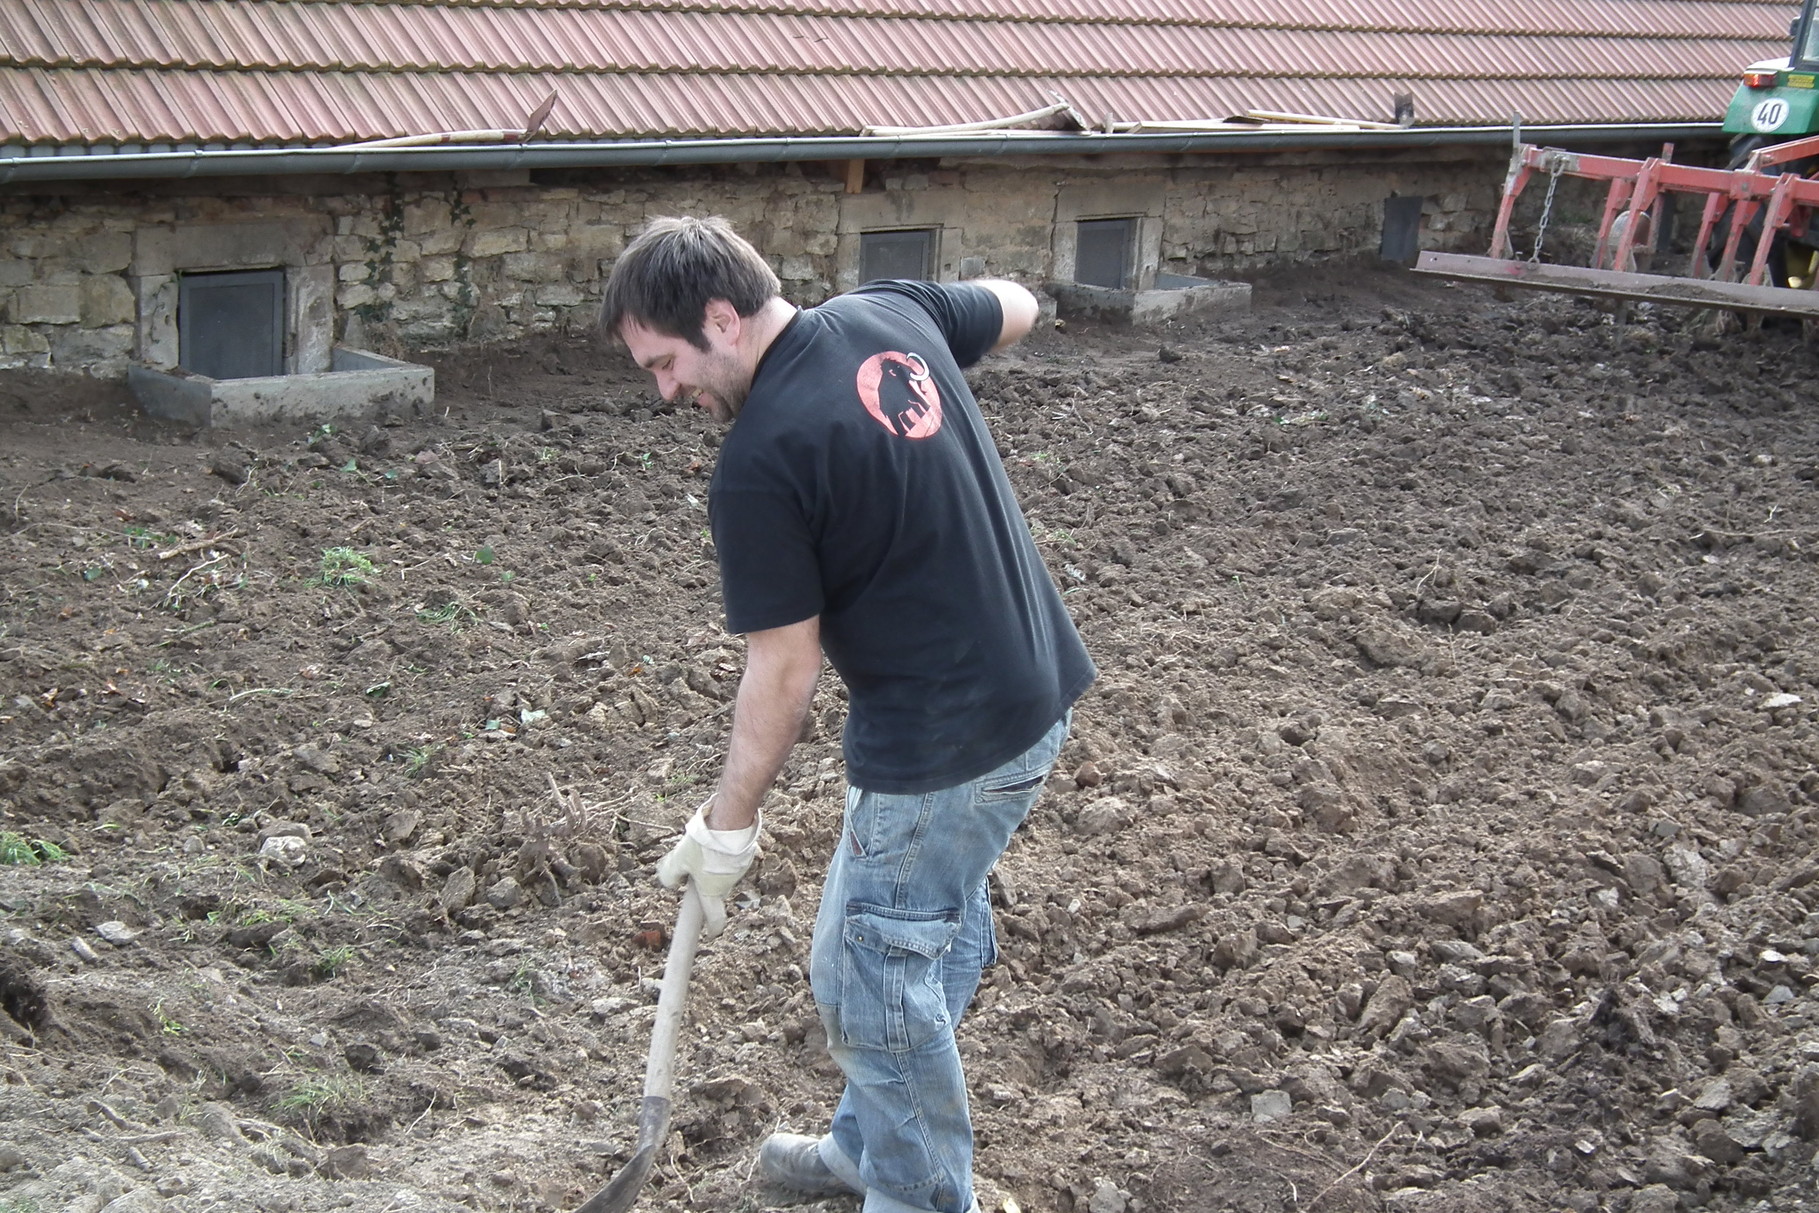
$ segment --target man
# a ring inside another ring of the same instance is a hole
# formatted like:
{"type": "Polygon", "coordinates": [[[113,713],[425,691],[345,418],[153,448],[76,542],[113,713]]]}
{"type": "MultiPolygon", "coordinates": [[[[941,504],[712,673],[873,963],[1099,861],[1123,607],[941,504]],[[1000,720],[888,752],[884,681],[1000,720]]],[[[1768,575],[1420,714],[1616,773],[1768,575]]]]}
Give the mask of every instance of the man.
{"type": "Polygon", "coordinates": [[[866,1213],[963,1213],[972,1208],[972,1130],[954,1030],[995,952],[986,877],[1043,786],[1064,740],[1071,705],[1093,679],[1093,668],[1034,546],[961,368],[1023,337],[1037,315],[1034,297],[1013,282],[875,283],[806,311],[787,303],[763,258],[722,220],[657,219],[625,250],[606,285],[601,323],[655,379],[666,400],[689,399],[729,428],[708,495],[729,630],[748,639],[723,777],[657,871],[667,887],[689,878],[715,909],[753,860],[763,799],[799,735],[825,654],[850,689],[844,746],[849,786],[842,834],[828,869],[811,949],[811,986],[847,1088],[825,1137],[775,1134],[760,1148],[759,1169],[770,1180],[808,1194],[862,1194],[866,1213]]]}

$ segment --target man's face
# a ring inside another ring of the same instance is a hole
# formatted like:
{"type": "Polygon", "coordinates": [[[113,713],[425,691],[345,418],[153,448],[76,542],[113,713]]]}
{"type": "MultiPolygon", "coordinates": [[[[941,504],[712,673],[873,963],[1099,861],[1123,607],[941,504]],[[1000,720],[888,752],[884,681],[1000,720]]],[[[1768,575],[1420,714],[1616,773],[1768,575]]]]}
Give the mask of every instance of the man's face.
{"type": "Polygon", "coordinates": [[[632,358],[654,376],[658,390],[666,402],[688,399],[722,424],[734,421],[750,389],[752,374],[745,366],[738,345],[738,316],[729,307],[718,305],[731,315],[730,319],[716,309],[717,301],[709,307],[703,331],[710,347],[704,351],[683,338],[660,334],[628,316],[620,325],[620,336],[632,358]]]}

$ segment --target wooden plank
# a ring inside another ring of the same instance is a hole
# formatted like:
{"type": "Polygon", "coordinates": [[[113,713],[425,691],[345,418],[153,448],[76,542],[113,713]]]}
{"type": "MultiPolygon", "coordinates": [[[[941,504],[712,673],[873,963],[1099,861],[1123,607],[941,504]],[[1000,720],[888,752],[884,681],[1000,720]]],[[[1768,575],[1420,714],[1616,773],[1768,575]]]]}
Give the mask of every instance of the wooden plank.
{"type": "Polygon", "coordinates": [[[1514,286],[1642,301],[1725,308],[1773,314],[1819,316],[1819,291],[1615,271],[1427,251],[1420,254],[1414,271],[1438,276],[1514,286]]]}
{"type": "Polygon", "coordinates": [[[844,162],[844,173],[845,193],[851,195],[862,193],[863,189],[865,167],[866,161],[862,159],[850,159],[844,162]]]}

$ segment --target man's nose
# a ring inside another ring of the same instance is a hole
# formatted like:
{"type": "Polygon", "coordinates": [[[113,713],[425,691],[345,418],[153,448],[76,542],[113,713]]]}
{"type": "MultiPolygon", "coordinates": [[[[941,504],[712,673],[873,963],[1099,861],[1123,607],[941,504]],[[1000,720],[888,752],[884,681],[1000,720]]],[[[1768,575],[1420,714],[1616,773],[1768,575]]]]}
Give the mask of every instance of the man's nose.
{"type": "Polygon", "coordinates": [[[660,397],[667,403],[672,403],[678,388],[678,383],[672,374],[662,370],[654,372],[656,384],[660,397]]]}

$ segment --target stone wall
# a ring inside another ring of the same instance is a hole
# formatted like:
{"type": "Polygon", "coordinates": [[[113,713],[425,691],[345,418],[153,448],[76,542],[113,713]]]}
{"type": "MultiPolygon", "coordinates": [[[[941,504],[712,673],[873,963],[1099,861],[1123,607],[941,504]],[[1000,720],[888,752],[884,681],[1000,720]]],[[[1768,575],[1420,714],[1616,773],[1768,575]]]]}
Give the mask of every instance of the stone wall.
{"type": "Polygon", "coordinates": [[[1423,246],[1480,252],[1493,216],[1504,163],[1500,151],[1442,150],[1395,154],[878,161],[866,164],[861,192],[847,193],[848,165],[823,163],[346,178],[218,179],[114,187],[80,184],[13,188],[0,194],[0,366],[55,367],[117,377],[131,360],[171,367],[178,357],[174,283],[183,272],[283,267],[289,284],[288,370],[320,370],[334,342],[396,353],[589,325],[602,279],[628,238],[652,215],[679,212],[724,214],[769,255],[792,299],[809,304],[857,283],[860,232],[887,227],[931,227],[939,232],[938,277],[1005,276],[1037,286],[1072,266],[1071,219],[1114,213],[1140,218],[1144,269],[1229,278],[1300,261],[1375,254],[1385,198],[1393,194],[1424,197],[1423,246]]]}

